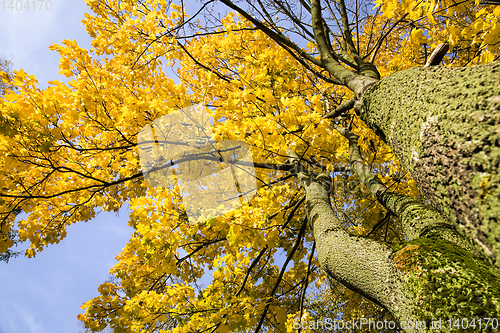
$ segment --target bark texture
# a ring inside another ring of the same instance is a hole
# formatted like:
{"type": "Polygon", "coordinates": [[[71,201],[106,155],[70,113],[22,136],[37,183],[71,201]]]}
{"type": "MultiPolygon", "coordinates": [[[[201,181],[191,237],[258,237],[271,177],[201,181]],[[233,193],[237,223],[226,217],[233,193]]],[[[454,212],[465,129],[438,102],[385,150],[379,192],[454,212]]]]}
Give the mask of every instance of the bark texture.
{"type": "Polygon", "coordinates": [[[455,222],[448,220],[444,215],[412,198],[391,192],[363,161],[358,144],[358,136],[349,130],[339,129],[340,133],[349,140],[349,155],[351,166],[358,176],[380,203],[398,217],[409,241],[395,246],[394,262],[397,268],[399,283],[405,296],[406,313],[392,314],[401,321],[417,320],[419,324],[415,323],[415,331],[452,330],[457,326],[451,326],[449,321],[458,318],[478,319],[491,315],[498,315],[500,308],[500,300],[499,277],[491,266],[486,264],[473,250],[470,240],[459,231],[455,222]],[[436,321],[442,322],[443,319],[449,327],[438,329],[436,321]]]}
{"type": "Polygon", "coordinates": [[[499,173],[500,155],[500,62],[494,62],[485,65],[457,68],[435,67],[415,68],[395,73],[372,85],[363,96],[362,118],[391,148],[404,168],[408,171],[437,209],[452,221],[456,221],[475,242],[476,250],[486,256],[496,267],[500,268],[500,177],[499,173]]]}
{"type": "MultiPolygon", "coordinates": [[[[362,160],[358,144],[358,136],[346,129],[338,130],[348,140],[351,167],[379,201],[399,218],[409,241],[390,247],[367,238],[351,235],[345,227],[336,217],[332,210],[328,190],[331,179],[325,174],[313,174],[301,166],[297,155],[289,151],[293,163],[297,165],[299,179],[306,190],[306,212],[316,240],[320,265],[329,276],[387,309],[402,325],[410,323],[414,326],[400,326],[412,332],[454,331],[456,326],[449,325],[462,318],[478,321],[483,318],[495,318],[500,316],[500,278],[493,268],[473,252],[467,237],[456,230],[455,225],[442,214],[412,198],[391,192],[362,160]]],[[[493,327],[476,327],[478,331],[489,331],[493,327]]]]}
{"type": "Polygon", "coordinates": [[[351,235],[333,213],[327,190],[328,176],[322,174],[308,184],[305,182],[311,178],[307,176],[302,176],[302,182],[306,190],[306,210],[309,222],[312,226],[317,247],[318,259],[323,270],[330,276],[350,289],[359,293],[388,310],[397,318],[409,318],[413,319],[406,295],[403,293],[404,289],[399,280],[396,266],[394,262],[394,253],[393,249],[384,244],[368,239],[351,235]]]}
{"type": "MultiPolygon", "coordinates": [[[[453,243],[438,237],[421,237],[390,247],[370,239],[351,235],[340,222],[333,213],[326,188],[328,183],[328,175],[320,175],[311,180],[310,176],[298,174],[306,190],[306,212],[313,229],[318,251],[318,256],[321,267],[328,275],[350,288],[389,310],[397,320],[415,325],[409,332],[443,332],[456,331],[456,327],[448,326],[448,320],[454,321],[463,318],[477,321],[483,318],[500,318],[500,278],[491,266],[485,263],[481,258],[453,243]],[[433,329],[432,324],[439,320],[445,324],[439,329],[433,329]]],[[[402,211],[400,218],[409,220],[428,221],[430,228],[434,225],[432,220],[428,220],[429,209],[422,206],[406,211],[402,211]]],[[[484,327],[478,331],[493,331],[484,327]]]]}
{"type": "Polygon", "coordinates": [[[417,200],[411,197],[395,193],[389,190],[376,174],[372,172],[369,166],[365,164],[362,158],[358,143],[359,136],[348,130],[341,128],[337,130],[349,141],[349,156],[351,167],[360,179],[380,203],[395,216],[399,218],[402,226],[404,235],[410,240],[422,238],[438,237],[448,241],[476,254],[471,240],[461,232],[457,223],[449,220],[442,214],[437,211],[430,209],[417,200]]]}
{"type": "MultiPolygon", "coordinates": [[[[449,325],[448,319],[453,323],[457,319],[467,318],[470,323],[473,319],[477,322],[483,318],[498,318],[500,314],[500,290],[499,277],[492,267],[470,252],[463,249],[457,245],[437,237],[419,238],[401,245],[395,247],[395,262],[407,297],[412,300],[413,315],[426,324],[426,329],[415,330],[424,332],[469,331],[473,328],[461,330],[449,325]],[[432,323],[439,320],[443,323],[443,327],[439,329],[432,329],[432,323]]],[[[483,327],[476,326],[472,331],[485,332],[495,331],[492,327],[483,327]]]]}

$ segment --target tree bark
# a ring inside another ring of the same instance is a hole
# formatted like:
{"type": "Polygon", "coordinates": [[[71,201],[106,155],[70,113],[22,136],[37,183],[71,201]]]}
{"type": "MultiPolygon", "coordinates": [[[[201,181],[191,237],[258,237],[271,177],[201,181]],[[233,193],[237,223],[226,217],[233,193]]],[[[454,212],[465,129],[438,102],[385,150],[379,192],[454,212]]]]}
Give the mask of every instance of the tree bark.
{"type": "Polygon", "coordinates": [[[306,190],[306,211],[308,220],[312,227],[317,247],[318,259],[323,270],[330,276],[352,290],[359,293],[379,305],[387,309],[397,318],[408,318],[415,319],[408,310],[406,294],[403,293],[404,289],[400,282],[393,256],[393,250],[388,246],[370,239],[351,235],[337,218],[332,209],[327,189],[329,176],[322,174],[311,180],[310,176],[299,172],[299,178],[306,190]]]}
{"type": "Polygon", "coordinates": [[[395,73],[372,85],[363,96],[363,107],[361,117],[391,148],[403,167],[408,171],[437,209],[453,222],[457,222],[475,242],[476,250],[485,255],[491,263],[500,269],[500,178],[499,174],[500,154],[500,62],[462,68],[433,67],[423,68],[419,67],[395,73]]]}
{"type": "Polygon", "coordinates": [[[448,241],[455,244],[468,251],[472,252],[477,255],[478,253],[474,251],[474,247],[470,239],[462,233],[457,223],[449,220],[442,214],[437,211],[430,209],[414,198],[392,192],[364,162],[362,158],[358,143],[359,136],[352,132],[342,128],[337,129],[349,141],[349,156],[351,168],[379,202],[394,215],[398,217],[402,226],[404,236],[410,241],[415,239],[437,237],[448,241]]]}
{"type": "MultiPolygon", "coordinates": [[[[411,198],[390,192],[378,178],[362,161],[357,142],[358,136],[346,130],[340,132],[349,140],[349,152],[352,168],[375,196],[400,219],[410,241],[390,247],[370,239],[351,235],[336,217],[332,210],[328,192],[329,176],[325,174],[312,175],[303,169],[297,174],[306,191],[306,212],[313,229],[318,251],[318,256],[321,266],[329,276],[387,309],[400,322],[401,328],[416,332],[443,331],[452,331],[458,328],[452,325],[458,318],[462,328],[466,328],[460,319],[465,318],[471,322],[500,316],[500,278],[493,268],[472,252],[463,248],[468,247],[461,234],[454,231],[454,224],[448,221],[444,215],[425,206],[411,198]]],[[[475,328],[479,331],[492,330],[484,326],[475,328]]]]}

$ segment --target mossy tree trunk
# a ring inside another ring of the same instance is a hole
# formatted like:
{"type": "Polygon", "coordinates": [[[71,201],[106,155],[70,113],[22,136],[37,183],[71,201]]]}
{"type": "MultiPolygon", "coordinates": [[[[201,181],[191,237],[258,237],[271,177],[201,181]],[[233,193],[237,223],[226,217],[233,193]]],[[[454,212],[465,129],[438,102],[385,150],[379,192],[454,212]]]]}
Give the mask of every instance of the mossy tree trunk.
{"type": "Polygon", "coordinates": [[[362,161],[357,142],[358,136],[346,130],[340,131],[349,141],[349,152],[352,168],[383,205],[399,218],[409,241],[392,247],[367,238],[350,235],[333,213],[328,193],[330,180],[327,174],[314,175],[303,170],[297,174],[306,191],[306,212],[314,232],[320,264],[329,276],[385,308],[409,331],[421,332],[457,330],[456,321],[464,328],[462,318],[466,318],[470,324],[474,323],[476,331],[491,331],[494,326],[485,327],[486,318],[500,318],[500,278],[492,267],[476,254],[467,237],[460,232],[455,222],[450,221],[442,214],[411,198],[390,192],[362,161]]]}
{"type": "Polygon", "coordinates": [[[500,110],[500,62],[495,62],[484,65],[461,68],[435,67],[423,68],[419,67],[395,73],[370,86],[364,95],[361,117],[391,148],[402,165],[421,187],[427,198],[449,219],[457,222],[475,242],[477,251],[487,257],[496,267],[500,267],[500,110]]]}

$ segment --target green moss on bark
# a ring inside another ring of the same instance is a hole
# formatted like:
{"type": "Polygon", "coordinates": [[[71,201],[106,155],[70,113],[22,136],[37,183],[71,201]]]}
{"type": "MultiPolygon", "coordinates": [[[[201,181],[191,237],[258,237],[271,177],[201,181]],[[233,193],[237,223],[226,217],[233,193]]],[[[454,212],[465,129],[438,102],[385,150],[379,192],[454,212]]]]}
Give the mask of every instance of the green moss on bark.
{"type": "MultiPolygon", "coordinates": [[[[427,322],[429,328],[432,322],[440,319],[444,322],[450,319],[456,319],[467,318],[468,320],[486,318],[500,318],[500,277],[495,272],[493,268],[467,251],[454,244],[438,238],[422,238],[396,246],[395,262],[410,300],[414,300],[413,306],[416,317],[427,322]]],[[[443,327],[444,332],[448,327],[443,327]]]]}
{"type": "Polygon", "coordinates": [[[452,221],[457,221],[476,242],[476,248],[500,268],[500,62],[485,65],[460,68],[431,67],[427,68],[415,68],[393,74],[372,86],[364,96],[364,106],[361,117],[392,149],[405,169],[411,174],[434,205],[452,221]]]}

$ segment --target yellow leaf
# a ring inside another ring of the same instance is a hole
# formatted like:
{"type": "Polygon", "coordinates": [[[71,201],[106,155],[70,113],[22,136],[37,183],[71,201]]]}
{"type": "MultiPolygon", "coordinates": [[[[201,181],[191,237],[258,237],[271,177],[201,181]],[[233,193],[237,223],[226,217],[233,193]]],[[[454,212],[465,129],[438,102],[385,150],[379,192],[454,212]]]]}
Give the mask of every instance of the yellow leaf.
{"type": "Polygon", "coordinates": [[[398,5],[398,1],[396,0],[397,1],[392,0],[385,3],[385,4],[383,7],[383,15],[387,17],[388,18],[393,18],[395,15],[395,11],[398,5]]]}
{"type": "Polygon", "coordinates": [[[491,28],[484,36],[484,42],[487,44],[492,45],[497,44],[500,40],[500,27],[498,23],[495,23],[491,28]]]}
{"type": "Polygon", "coordinates": [[[411,33],[410,38],[412,44],[414,48],[416,48],[420,47],[420,45],[427,42],[427,40],[423,33],[424,32],[420,29],[413,29],[411,33]]]}

